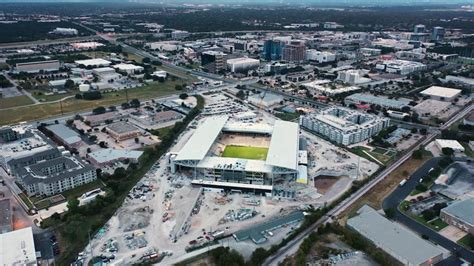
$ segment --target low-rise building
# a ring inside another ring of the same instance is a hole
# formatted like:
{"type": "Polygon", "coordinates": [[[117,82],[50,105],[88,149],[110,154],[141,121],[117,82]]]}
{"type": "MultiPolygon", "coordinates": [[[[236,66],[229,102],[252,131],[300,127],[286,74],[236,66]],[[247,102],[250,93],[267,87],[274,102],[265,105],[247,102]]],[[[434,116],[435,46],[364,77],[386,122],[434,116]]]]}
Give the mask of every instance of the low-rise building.
{"type": "Polygon", "coordinates": [[[460,229],[464,231],[473,236],[474,236],[474,198],[469,198],[469,199],[458,201],[451,204],[445,208],[442,209],[440,213],[440,217],[443,221],[460,229]]]}
{"type": "Polygon", "coordinates": [[[86,154],[87,158],[92,164],[98,168],[107,166],[111,166],[117,162],[128,160],[132,163],[138,163],[138,160],[143,153],[142,151],[121,150],[115,149],[102,149],[86,154]]]}
{"type": "Polygon", "coordinates": [[[319,51],[312,49],[308,50],[307,49],[305,56],[306,56],[306,60],[313,61],[320,63],[332,62],[336,60],[336,55],[333,53],[326,51],[319,51]]]}
{"type": "Polygon", "coordinates": [[[17,179],[29,196],[39,195],[44,196],[50,196],[58,194],[70,189],[89,183],[97,179],[96,169],[79,158],[72,156],[61,156],[56,158],[38,162],[18,170],[17,179]]]}
{"type": "Polygon", "coordinates": [[[107,133],[113,138],[117,141],[121,141],[136,137],[140,135],[140,130],[136,127],[126,122],[124,122],[120,121],[106,126],[107,133]]]}
{"type": "Polygon", "coordinates": [[[353,85],[366,83],[371,81],[371,79],[363,76],[369,72],[367,70],[367,72],[359,70],[352,69],[350,70],[342,71],[338,72],[338,76],[337,79],[342,81],[345,83],[353,85]]]}
{"type": "Polygon", "coordinates": [[[316,133],[336,143],[344,145],[348,145],[364,141],[377,134],[383,129],[390,125],[390,120],[387,118],[382,118],[375,115],[367,114],[346,108],[336,107],[329,107],[300,117],[300,125],[307,129],[316,133]]]}
{"type": "Polygon", "coordinates": [[[451,101],[453,100],[461,94],[461,90],[444,87],[436,86],[432,86],[424,90],[419,93],[423,96],[428,96],[431,98],[444,101],[451,101]]]}
{"type": "Polygon", "coordinates": [[[0,265],[37,265],[37,259],[35,246],[34,241],[32,227],[28,227],[26,228],[20,229],[6,233],[0,234],[0,265]]]}
{"type": "Polygon", "coordinates": [[[66,35],[78,35],[78,30],[73,28],[63,28],[57,27],[59,28],[55,28],[51,33],[55,34],[66,35]]]}
{"type": "Polygon", "coordinates": [[[50,72],[59,71],[61,64],[58,60],[46,60],[44,61],[27,62],[21,63],[17,63],[14,69],[15,72],[39,73],[41,71],[46,72],[50,72]]]}
{"type": "Polygon", "coordinates": [[[427,67],[425,64],[417,62],[404,60],[386,60],[377,64],[376,67],[378,69],[384,71],[388,73],[392,73],[402,75],[407,75],[414,72],[425,70],[427,67]]]}
{"type": "Polygon", "coordinates": [[[455,152],[464,152],[465,150],[463,146],[456,140],[442,139],[436,139],[435,141],[435,145],[441,150],[444,148],[449,148],[453,150],[455,152]]]}
{"type": "Polygon", "coordinates": [[[70,148],[74,148],[78,146],[82,141],[81,137],[80,136],[77,132],[62,124],[54,124],[46,127],[47,130],[52,133],[54,138],[59,142],[59,144],[70,148]]]}
{"type": "Polygon", "coordinates": [[[463,124],[465,125],[474,126],[474,111],[471,111],[463,120],[463,124]]]}
{"type": "Polygon", "coordinates": [[[443,260],[448,252],[440,247],[435,245],[430,242],[423,239],[413,232],[395,222],[390,221],[369,206],[364,206],[358,211],[358,215],[352,218],[347,221],[347,226],[357,232],[370,241],[376,246],[384,251],[404,265],[422,265],[424,266],[433,265],[443,260]]]}
{"type": "Polygon", "coordinates": [[[112,66],[119,71],[124,72],[128,74],[132,74],[140,72],[143,72],[144,68],[141,66],[139,66],[131,64],[119,64],[112,66]]]}
{"type": "Polygon", "coordinates": [[[110,122],[117,121],[129,115],[122,112],[112,111],[114,112],[107,112],[102,114],[92,115],[88,115],[84,116],[84,122],[88,124],[93,127],[96,126],[110,122]]]}
{"type": "Polygon", "coordinates": [[[104,59],[98,58],[94,58],[96,59],[77,60],[75,62],[76,65],[81,66],[81,65],[87,67],[105,67],[110,65],[112,63],[109,61],[104,59]]]}
{"type": "Polygon", "coordinates": [[[410,102],[409,100],[401,99],[397,100],[393,99],[389,99],[385,97],[375,96],[370,94],[364,93],[356,93],[346,97],[343,102],[347,105],[354,104],[371,104],[380,106],[383,108],[391,109],[400,110],[404,107],[408,107],[410,102]]]}

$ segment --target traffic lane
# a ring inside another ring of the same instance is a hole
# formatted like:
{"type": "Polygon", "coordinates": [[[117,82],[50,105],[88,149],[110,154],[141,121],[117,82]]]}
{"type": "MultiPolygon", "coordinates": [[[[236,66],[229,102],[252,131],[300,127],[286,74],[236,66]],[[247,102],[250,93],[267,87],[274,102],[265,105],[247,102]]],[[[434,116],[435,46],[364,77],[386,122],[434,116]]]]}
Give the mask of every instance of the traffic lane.
{"type": "Polygon", "coordinates": [[[406,183],[402,186],[398,186],[388,197],[386,197],[382,204],[384,209],[393,208],[397,208],[401,201],[403,201],[415,188],[419,183],[420,179],[426,176],[431,168],[436,167],[441,159],[440,157],[436,157],[431,159],[426,162],[420,167],[408,178],[406,183]]]}

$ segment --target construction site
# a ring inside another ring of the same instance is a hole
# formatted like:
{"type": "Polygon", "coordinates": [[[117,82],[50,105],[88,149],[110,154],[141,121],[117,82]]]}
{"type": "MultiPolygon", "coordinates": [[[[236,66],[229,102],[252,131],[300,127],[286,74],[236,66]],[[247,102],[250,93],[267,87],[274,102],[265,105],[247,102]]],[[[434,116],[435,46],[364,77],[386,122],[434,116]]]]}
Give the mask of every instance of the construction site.
{"type": "MultiPolygon", "coordinates": [[[[225,186],[212,186],[196,183],[191,171],[177,171],[170,162],[170,154],[181,154],[201,126],[209,120],[199,116],[181,135],[174,147],[156,163],[146,175],[130,192],[123,205],[102,229],[91,240],[84,252],[96,256],[113,257],[115,262],[121,265],[144,262],[161,262],[167,264],[173,264],[200,253],[215,245],[228,245],[248,256],[256,247],[267,247],[277,243],[298,226],[302,218],[299,213],[308,208],[322,206],[335,200],[351,187],[352,181],[367,178],[379,168],[376,164],[349,152],[305,131],[297,131],[293,155],[287,152],[284,158],[294,155],[295,172],[283,178],[279,177],[267,193],[260,193],[255,189],[241,189],[225,186]],[[266,227],[267,234],[252,237],[247,240],[244,235],[253,230],[257,226],[266,227]],[[296,163],[302,161],[307,169],[306,178],[302,179],[296,163]],[[274,193],[282,188],[293,191],[291,195],[274,193]],[[297,155],[302,149],[307,152],[305,156],[297,155]],[[280,217],[289,217],[279,221],[280,217]]],[[[261,158],[245,159],[252,162],[279,164],[290,168],[287,162],[271,161],[272,152],[276,153],[280,150],[272,144],[277,137],[277,145],[283,142],[279,137],[271,134],[254,137],[243,134],[224,134],[216,141],[207,142],[204,155],[219,154],[218,159],[227,159],[223,155],[228,147],[239,147],[243,141],[252,147],[262,147],[266,149],[261,158]]],[[[256,121],[263,123],[269,127],[258,127],[259,130],[273,129],[274,134],[279,122],[269,114],[260,112],[256,121]]],[[[237,156],[245,158],[248,150],[237,149],[230,152],[229,158],[237,156]]],[[[249,123],[243,129],[256,129],[249,123]]],[[[229,130],[230,126],[226,126],[224,130],[229,130]]],[[[220,125],[217,131],[223,130],[220,125]]],[[[253,182],[248,185],[258,185],[253,182]]],[[[196,152],[191,148],[190,153],[196,152]]],[[[210,137],[207,131],[205,136],[210,137]]]]}

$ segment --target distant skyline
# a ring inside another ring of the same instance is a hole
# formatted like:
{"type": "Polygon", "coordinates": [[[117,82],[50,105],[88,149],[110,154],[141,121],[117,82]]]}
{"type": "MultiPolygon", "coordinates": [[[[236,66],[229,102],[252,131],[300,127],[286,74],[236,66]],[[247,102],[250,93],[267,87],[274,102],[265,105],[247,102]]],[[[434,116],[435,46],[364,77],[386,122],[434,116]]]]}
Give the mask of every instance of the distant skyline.
{"type": "Polygon", "coordinates": [[[364,5],[389,6],[412,5],[457,5],[462,4],[471,5],[474,3],[470,0],[0,0],[3,3],[22,3],[33,2],[37,3],[41,2],[50,3],[68,3],[66,2],[77,3],[84,2],[84,3],[117,2],[141,3],[182,4],[262,4],[312,4],[324,6],[331,6],[335,5],[339,6],[364,5]]]}

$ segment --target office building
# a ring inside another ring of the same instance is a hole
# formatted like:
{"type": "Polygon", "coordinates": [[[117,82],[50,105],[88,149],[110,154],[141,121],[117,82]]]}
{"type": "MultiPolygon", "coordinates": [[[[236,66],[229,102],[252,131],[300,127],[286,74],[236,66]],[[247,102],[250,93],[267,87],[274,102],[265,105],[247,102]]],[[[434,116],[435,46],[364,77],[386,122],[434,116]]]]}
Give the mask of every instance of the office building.
{"type": "Polygon", "coordinates": [[[358,215],[352,218],[347,221],[347,226],[357,232],[370,241],[376,246],[404,265],[420,265],[424,266],[433,265],[443,260],[448,252],[444,249],[428,241],[421,238],[420,236],[395,222],[390,221],[369,206],[365,205],[358,211],[358,215]]]}
{"type": "Polygon", "coordinates": [[[279,40],[266,40],[264,43],[262,56],[265,60],[269,61],[274,60],[280,60],[282,55],[282,51],[284,44],[284,42],[279,40]]]}
{"type": "Polygon", "coordinates": [[[461,201],[457,201],[442,209],[440,213],[440,218],[445,222],[450,225],[452,225],[466,232],[472,236],[474,236],[474,198],[469,198],[461,201]]]}
{"type": "Polygon", "coordinates": [[[442,27],[434,27],[432,30],[432,36],[431,36],[433,41],[440,41],[444,39],[445,33],[445,29],[442,27]]]}
{"type": "Polygon", "coordinates": [[[256,59],[248,58],[243,57],[245,58],[236,58],[227,60],[227,69],[234,73],[245,73],[250,70],[255,69],[259,67],[260,61],[256,59]]]}
{"type": "Polygon", "coordinates": [[[336,143],[344,145],[348,145],[361,142],[368,139],[377,134],[383,129],[388,127],[391,124],[389,119],[370,114],[362,113],[351,109],[339,107],[329,107],[300,117],[300,125],[305,128],[316,133],[325,138],[336,143]]]}
{"type": "Polygon", "coordinates": [[[220,73],[224,72],[226,68],[225,55],[223,52],[213,51],[206,51],[201,54],[201,65],[205,72],[206,71],[212,73],[220,73]]]}
{"type": "Polygon", "coordinates": [[[290,43],[285,45],[282,50],[282,55],[281,59],[284,61],[291,62],[301,62],[305,60],[305,53],[306,49],[305,45],[303,41],[291,41],[290,43]]]}
{"type": "Polygon", "coordinates": [[[393,59],[395,60],[386,60],[377,64],[376,69],[390,73],[402,75],[407,75],[414,72],[425,70],[427,67],[425,64],[417,62],[404,60],[397,60],[393,59]]]}
{"type": "Polygon", "coordinates": [[[325,51],[319,51],[312,49],[310,49],[306,51],[305,56],[306,60],[311,61],[315,61],[319,63],[321,63],[332,62],[336,60],[336,55],[333,53],[325,51]]]}
{"type": "Polygon", "coordinates": [[[187,38],[190,34],[188,31],[176,30],[175,30],[171,32],[171,38],[175,40],[179,40],[187,38]]]}
{"type": "Polygon", "coordinates": [[[337,79],[347,84],[353,85],[366,83],[371,81],[371,79],[369,78],[364,77],[368,72],[369,71],[365,71],[352,69],[350,70],[342,71],[338,72],[338,76],[337,79]]]}
{"type": "Polygon", "coordinates": [[[18,170],[17,178],[18,182],[25,190],[29,197],[35,195],[42,196],[52,196],[74,188],[94,181],[97,177],[95,168],[88,164],[80,158],[72,156],[61,156],[53,159],[41,161],[18,170]]]}
{"type": "Polygon", "coordinates": [[[426,29],[425,25],[419,24],[417,25],[415,25],[414,28],[414,33],[425,33],[426,29]]]}

